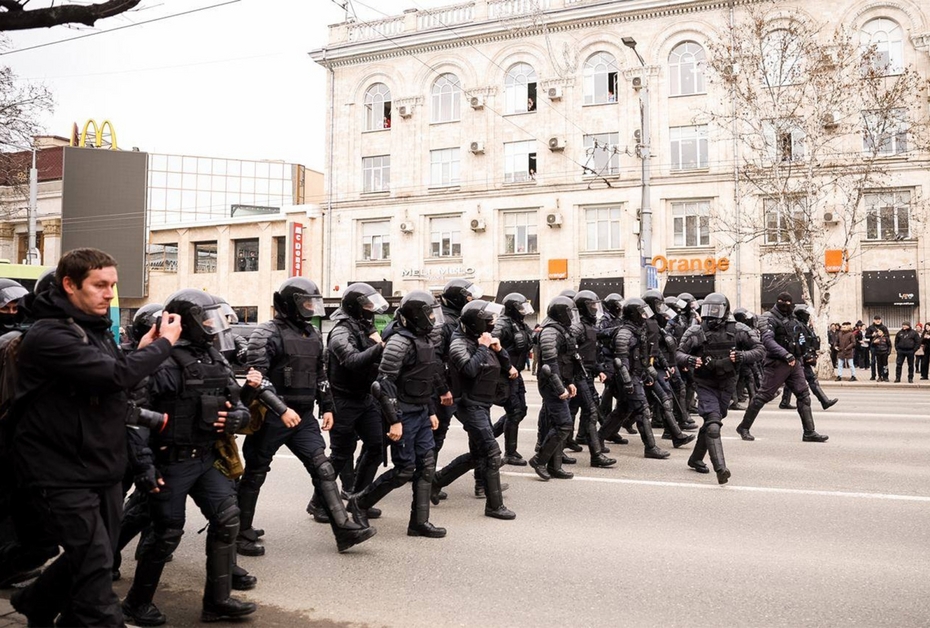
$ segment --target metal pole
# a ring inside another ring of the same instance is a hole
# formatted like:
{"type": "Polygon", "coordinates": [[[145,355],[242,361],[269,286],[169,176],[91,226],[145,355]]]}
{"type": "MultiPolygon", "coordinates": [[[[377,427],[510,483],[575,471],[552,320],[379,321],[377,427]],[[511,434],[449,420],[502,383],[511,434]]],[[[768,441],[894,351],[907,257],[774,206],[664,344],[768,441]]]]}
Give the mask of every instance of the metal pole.
{"type": "Polygon", "coordinates": [[[645,81],[640,92],[641,118],[641,134],[642,146],[641,150],[642,168],[641,228],[641,254],[644,259],[641,265],[641,286],[643,291],[650,288],[648,281],[649,269],[652,263],[652,214],[650,198],[650,164],[651,150],[649,96],[648,86],[645,81]]]}
{"type": "Polygon", "coordinates": [[[36,164],[36,148],[32,147],[32,166],[30,170],[30,182],[28,216],[28,248],[26,264],[31,265],[41,265],[40,254],[36,246],[37,218],[37,198],[38,176],[36,164]]]}

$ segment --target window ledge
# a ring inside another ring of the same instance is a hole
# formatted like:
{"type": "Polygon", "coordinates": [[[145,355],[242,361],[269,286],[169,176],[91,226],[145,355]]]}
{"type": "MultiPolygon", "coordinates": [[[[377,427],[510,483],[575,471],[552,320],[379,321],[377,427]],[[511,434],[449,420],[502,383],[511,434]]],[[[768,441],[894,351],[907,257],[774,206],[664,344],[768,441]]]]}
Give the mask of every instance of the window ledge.
{"type": "Polygon", "coordinates": [[[438,194],[456,192],[460,191],[461,187],[460,184],[449,184],[451,185],[435,186],[431,186],[427,188],[428,194],[438,194]]]}
{"type": "Polygon", "coordinates": [[[712,244],[706,246],[696,246],[668,247],[667,250],[666,257],[673,254],[678,255],[715,254],[715,248],[712,244]]]}
{"type": "Polygon", "coordinates": [[[593,107],[611,105],[616,105],[619,103],[615,100],[614,101],[610,101],[591,103],[583,104],[582,107],[593,107]]]}
{"type": "Polygon", "coordinates": [[[860,241],[860,247],[864,249],[895,248],[917,248],[918,242],[916,238],[910,238],[903,240],[864,240],[860,241]]]}
{"type": "Polygon", "coordinates": [[[885,163],[896,162],[905,162],[909,161],[909,154],[906,153],[902,154],[878,155],[872,157],[865,153],[862,158],[864,162],[872,161],[885,163]]]}
{"type": "Polygon", "coordinates": [[[390,190],[380,190],[378,191],[374,191],[362,192],[360,196],[368,198],[389,197],[390,195],[390,190]]]}
{"type": "Polygon", "coordinates": [[[602,250],[580,251],[579,254],[580,257],[625,257],[625,251],[622,249],[612,249],[608,250],[602,250]]]}
{"type": "Polygon", "coordinates": [[[617,173],[593,174],[587,173],[583,173],[582,177],[584,181],[593,181],[604,180],[619,181],[621,177],[619,172],[617,173]]]}
{"type": "Polygon", "coordinates": [[[375,266],[390,265],[392,260],[388,259],[374,260],[356,260],[356,266],[375,266]]]}
{"type": "Polygon", "coordinates": [[[528,111],[514,112],[504,113],[503,116],[506,117],[513,116],[517,116],[529,114],[533,114],[537,113],[537,110],[533,109],[535,110],[528,111]]]}
{"type": "Polygon", "coordinates": [[[527,260],[527,259],[534,260],[532,259],[538,260],[540,256],[539,252],[534,252],[530,253],[501,253],[498,258],[502,261],[512,261],[527,260]]]}
{"type": "Polygon", "coordinates": [[[431,121],[430,124],[431,126],[435,126],[447,124],[452,124],[461,122],[461,119],[455,119],[457,120],[437,121],[431,121]]]}
{"type": "Polygon", "coordinates": [[[669,172],[671,176],[675,176],[697,174],[706,174],[710,172],[710,167],[706,166],[704,167],[687,168],[675,169],[670,169],[669,172]]]}
{"type": "Polygon", "coordinates": [[[377,133],[385,131],[390,131],[392,127],[385,127],[387,128],[375,129],[371,129],[363,130],[362,133],[365,134],[377,133]]]}
{"type": "Polygon", "coordinates": [[[522,181],[505,181],[504,185],[508,187],[531,187],[537,185],[537,179],[529,179],[522,181]]]}
{"type": "MultiPolygon", "coordinates": [[[[788,243],[769,243],[769,244],[760,244],[760,252],[764,254],[776,252],[783,253],[789,252],[795,245],[788,243]]],[[[809,245],[806,247],[809,251],[813,248],[809,245]]]]}
{"type": "Polygon", "coordinates": [[[669,98],[684,98],[698,96],[706,96],[708,92],[697,92],[685,94],[670,95],[669,98]]]}
{"type": "Polygon", "coordinates": [[[463,258],[460,256],[445,256],[443,257],[427,257],[424,261],[425,264],[451,264],[449,263],[461,264],[463,258]]]}

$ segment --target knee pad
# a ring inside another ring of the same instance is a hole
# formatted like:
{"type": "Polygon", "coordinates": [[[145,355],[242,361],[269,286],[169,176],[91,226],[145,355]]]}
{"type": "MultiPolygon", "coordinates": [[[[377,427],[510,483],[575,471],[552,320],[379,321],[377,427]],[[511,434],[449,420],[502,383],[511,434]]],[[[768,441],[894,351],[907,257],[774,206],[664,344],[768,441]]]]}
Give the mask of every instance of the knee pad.
{"type": "Polygon", "coordinates": [[[336,477],[335,471],[330,461],[322,450],[312,455],[311,461],[315,471],[320,480],[325,481],[335,481],[336,477]]]}
{"type": "Polygon", "coordinates": [[[159,533],[156,529],[144,539],[143,554],[144,558],[156,562],[163,562],[176,550],[185,531],[180,528],[168,528],[159,533]]]}
{"type": "Polygon", "coordinates": [[[251,490],[260,490],[265,481],[267,476],[267,472],[256,472],[252,473],[245,473],[239,484],[240,489],[251,490]]]}
{"type": "Polygon", "coordinates": [[[488,470],[495,471],[500,469],[502,461],[500,451],[495,455],[489,457],[486,462],[486,467],[488,470]]]}
{"type": "Polygon", "coordinates": [[[501,458],[502,453],[500,447],[496,440],[490,442],[485,454],[488,459],[495,457],[501,458]]]}
{"type": "Polygon", "coordinates": [[[706,432],[705,432],[708,437],[712,439],[719,439],[721,430],[721,424],[719,419],[710,419],[705,423],[706,432]]]}
{"type": "Polygon", "coordinates": [[[209,534],[221,542],[226,543],[230,543],[234,541],[239,529],[239,521],[240,511],[238,507],[237,501],[233,495],[224,499],[221,503],[214,518],[211,521],[209,527],[209,534]]]}
{"type": "MultiPolygon", "coordinates": [[[[410,481],[414,477],[416,470],[415,466],[412,465],[408,466],[395,467],[395,475],[392,484],[394,488],[398,488],[410,481]]],[[[434,461],[432,468],[435,471],[435,463],[434,461]]],[[[432,478],[432,472],[430,477],[432,478]]]]}

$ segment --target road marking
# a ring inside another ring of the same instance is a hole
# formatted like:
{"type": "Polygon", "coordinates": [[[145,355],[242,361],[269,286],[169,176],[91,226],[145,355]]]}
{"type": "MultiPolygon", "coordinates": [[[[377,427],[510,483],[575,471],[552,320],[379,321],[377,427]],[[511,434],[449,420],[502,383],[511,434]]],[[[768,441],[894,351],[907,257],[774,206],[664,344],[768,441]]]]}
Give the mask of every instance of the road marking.
{"type": "MultiPolygon", "coordinates": [[[[838,497],[895,501],[905,501],[925,503],[930,503],[930,496],[907,495],[819,490],[809,489],[797,489],[770,487],[736,486],[729,484],[724,487],[719,485],[678,482],[657,481],[616,478],[600,478],[580,476],[576,474],[574,480],[615,484],[624,484],[678,488],[686,488],[709,489],[714,490],[724,488],[729,491],[755,492],[810,496],[838,497]]],[[[523,473],[507,471],[502,471],[500,475],[507,475],[517,477],[537,478],[536,473],[523,473]]]]}

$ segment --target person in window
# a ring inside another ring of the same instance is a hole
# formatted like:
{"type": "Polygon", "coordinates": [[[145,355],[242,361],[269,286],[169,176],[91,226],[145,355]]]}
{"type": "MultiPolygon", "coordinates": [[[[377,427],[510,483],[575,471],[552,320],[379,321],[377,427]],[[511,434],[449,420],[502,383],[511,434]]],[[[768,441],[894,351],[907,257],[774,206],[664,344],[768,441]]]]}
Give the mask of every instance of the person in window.
{"type": "Polygon", "coordinates": [[[527,109],[528,113],[536,110],[536,106],[535,102],[533,98],[528,98],[527,109]]]}
{"type": "Polygon", "coordinates": [[[240,251],[238,255],[237,262],[237,268],[240,273],[246,271],[247,262],[244,251],[240,251]]]}
{"type": "Polygon", "coordinates": [[[607,98],[607,102],[612,103],[613,103],[617,102],[617,98],[615,92],[609,89],[607,98]]]}
{"type": "Polygon", "coordinates": [[[385,116],[383,120],[383,129],[390,129],[391,127],[391,117],[389,116],[385,116]]]}

